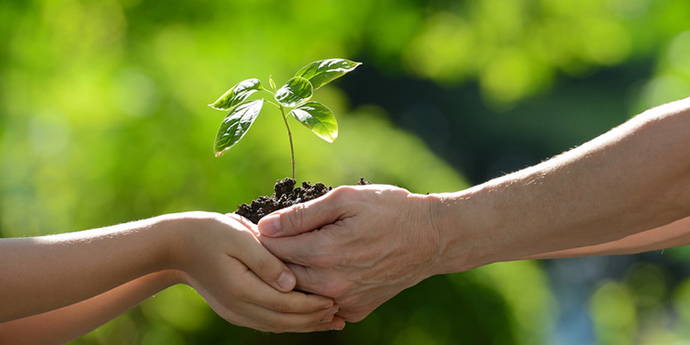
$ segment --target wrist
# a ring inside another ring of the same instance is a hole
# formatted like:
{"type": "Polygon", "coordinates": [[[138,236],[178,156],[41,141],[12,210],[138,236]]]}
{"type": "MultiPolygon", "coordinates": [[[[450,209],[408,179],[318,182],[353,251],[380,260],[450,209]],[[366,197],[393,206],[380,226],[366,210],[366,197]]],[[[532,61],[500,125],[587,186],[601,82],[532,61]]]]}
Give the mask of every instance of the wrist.
{"type": "Polygon", "coordinates": [[[172,286],[179,284],[187,284],[187,279],[185,273],[179,270],[173,269],[167,269],[155,273],[158,285],[161,290],[166,288],[172,286]]]}
{"type": "Polygon", "coordinates": [[[210,212],[188,212],[165,215],[158,217],[157,226],[159,227],[162,245],[165,249],[164,262],[164,268],[169,269],[176,270],[182,283],[187,283],[188,279],[187,273],[201,252],[199,248],[204,245],[202,243],[209,240],[209,234],[206,230],[213,229],[212,225],[217,224],[219,214],[210,212]]]}
{"type": "Polygon", "coordinates": [[[460,192],[433,194],[429,195],[429,214],[432,230],[438,233],[439,247],[437,264],[434,268],[434,274],[444,274],[460,272],[476,267],[500,261],[495,242],[491,240],[497,228],[497,217],[492,215],[492,208],[482,201],[478,194],[478,190],[471,189],[460,192]]]}
{"type": "Polygon", "coordinates": [[[181,214],[167,214],[154,218],[154,225],[152,226],[157,234],[157,242],[161,253],[157,256],[160,258],[160,265],[161,272],[165,271],[164,277],[179,283],[184,283],[186,279],[184,277],[184,258],[187,257],[186,250],[190,240],[189,235],[190,231],[186,231],[189,226],[189,221],[181,214]]]}

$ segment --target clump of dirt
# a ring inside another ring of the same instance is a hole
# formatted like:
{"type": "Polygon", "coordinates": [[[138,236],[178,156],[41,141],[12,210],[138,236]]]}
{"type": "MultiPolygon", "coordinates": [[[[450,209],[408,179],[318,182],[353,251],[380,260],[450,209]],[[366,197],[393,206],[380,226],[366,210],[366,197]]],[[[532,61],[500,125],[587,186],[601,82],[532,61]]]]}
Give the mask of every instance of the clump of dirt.
{"type": "MultiPolygon", "coordinates": [[[[325,194],[333,188],[329,186],[326,186],[322,183],[316,183],[313,185],[308,182],[302,182],[301,187],[296,187],[296,181],[291,178],[285,178],[276,182],[274,188],[274,194],[270,196],[261,196],[249,204],[241,204],[235,212],[237,214],[244,217],[257,224],[261,218],[277,210],[315,199],[325,194]]],[[[360,177],[359,185],[365,185],[371,183],[360,177]]]]}

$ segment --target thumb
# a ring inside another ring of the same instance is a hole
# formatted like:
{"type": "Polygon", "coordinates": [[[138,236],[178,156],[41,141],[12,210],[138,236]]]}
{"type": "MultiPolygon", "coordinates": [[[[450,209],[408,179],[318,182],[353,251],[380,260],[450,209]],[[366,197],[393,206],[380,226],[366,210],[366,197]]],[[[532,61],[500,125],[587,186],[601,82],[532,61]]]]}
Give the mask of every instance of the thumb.
{"type": "Polygon", "coordinates": [[[261,235],[269,237],[283,237],[292,236],[311,231],[332,223],[338,220],[344,212],[344,207],[338,200],[340,199],[338,189],[336,189],[321,197],[304,203],[291,206],[268,215],[261,219],[258,224],[258,228],[261,235]]]}

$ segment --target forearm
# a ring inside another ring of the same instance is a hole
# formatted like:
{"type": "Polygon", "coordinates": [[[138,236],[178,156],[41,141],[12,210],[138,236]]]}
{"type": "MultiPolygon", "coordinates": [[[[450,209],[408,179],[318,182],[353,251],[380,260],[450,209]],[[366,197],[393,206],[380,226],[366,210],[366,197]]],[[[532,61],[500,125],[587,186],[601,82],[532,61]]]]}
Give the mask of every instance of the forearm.
{"type": "Polygon", "coordinates": [[[627,236],[621,239],[599,244],[539,254],[523,258],[524,259],[551,259],[590,256],[611,255],[632,254],[649,251],[671,248],[690,244],[690,217],[688,217],[666,225],[627,236]]]}
{"type": "Polygon", "coordinates": [[[119,286],[101,294],[77,303],[43,313],[5,322],[0,324],[0,343],[5,344],[27,345],[36,344],[46,345],[53,344],[63,344],[94,329],[128,310],[154,294],[170,286],[180,282],[179,273],[171,270],[167,270],[149,274],[119,286]]]}
{"type": "Polygon", "coordinates": [[[538,254],[614,241],[645,230],[657,227],[688,216],[690,212],[690,115],[690,98],[648,111],[586,144],[538,165],[488,182],[462,192],[432,196],[436,201],[433,212],[442,241],[441,253],[447,263],[439,269],[441,273],[457,271],[492,262],[518,259],[538,254]]]}
{"type": "Polygon", "coordinates": [[[166,269],[168,232],[161,217],[99,229],[42,237],[0,239],[0,322],[12,320],[58,308],[78,302],[150,273],[166,269]]]}

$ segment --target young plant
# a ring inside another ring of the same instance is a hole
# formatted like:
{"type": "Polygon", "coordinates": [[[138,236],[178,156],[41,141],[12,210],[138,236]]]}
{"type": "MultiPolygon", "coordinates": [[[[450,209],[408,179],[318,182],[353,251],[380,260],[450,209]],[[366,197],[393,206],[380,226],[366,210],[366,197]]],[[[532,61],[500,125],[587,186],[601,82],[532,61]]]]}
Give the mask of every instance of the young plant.
{"type": "Polygon", "coordinates": [[[313,62],[303,67],[277,91],[273,79],[269,77],[269,89],[264,88],[259,79],[253,78],[242,81],[228,90],[209,106],[214,109],[229,112],[221,124],[215,140],[215,154],[217,158],[243,138],[262,110],[264,103],[272,104],[279,109],[287,131],[290,146],[292,169],[292,178],[295,179],[295,164],[293,140],[287,118],[288,113],[322,139],[330,143],[338,137],[338,127],[336,119],[332,111],[324,105],[318,102],[310,100],[315,90],[341,76],[352,71],[361,64],[347,59],[333,58],[313,62]],[[251,95],[260,91],[265,92],[272,96],[270,99],[247,100],[251,95]]]}

